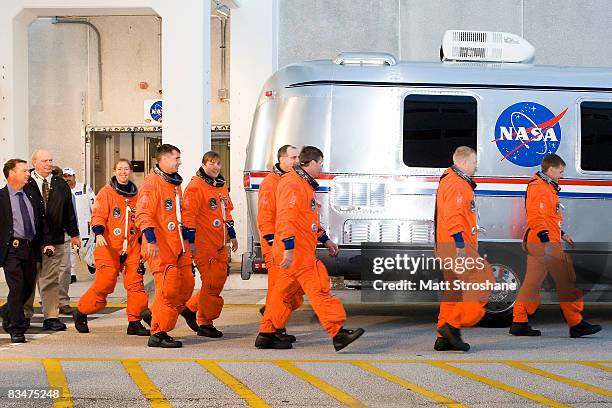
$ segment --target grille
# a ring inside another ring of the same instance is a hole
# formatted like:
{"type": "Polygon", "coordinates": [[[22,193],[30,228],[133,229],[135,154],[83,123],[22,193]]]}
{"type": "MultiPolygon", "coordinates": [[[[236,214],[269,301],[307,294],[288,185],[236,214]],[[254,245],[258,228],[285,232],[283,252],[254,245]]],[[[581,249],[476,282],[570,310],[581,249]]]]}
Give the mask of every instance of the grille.
{"type": "Polygon", "coordinates": [[[453,57],[466,58],[486,58],[486,48],[482,47],[452,47],[452,53],[453,57]]]}
{"type": "Polygon", "coordinates": [[[453,33],[453,41],[472,42],[486,42],[486,38],[487,36],[485,32],[458,31],[453,33]]]}
{"type": "Polygon", "coordinates": [[[333,187],[332,204],[335,210],[340,212],[355,211],[379,211],[384,209],[386,198],[386,186],[384,181],[376,180],[355,181],[346,179],[342,180],[338,179],[334,183],[333,187]]]}
{"type": "Polygon", "coordinates": [[[428,244],[433,244],[433,221],[397,220],[363,219],[360,220],[349,219],[344,223],[343,239],[343,243],[348,244],[359,244],[365,242],[382,243],[380,242],[391,243],[428,244]]]}

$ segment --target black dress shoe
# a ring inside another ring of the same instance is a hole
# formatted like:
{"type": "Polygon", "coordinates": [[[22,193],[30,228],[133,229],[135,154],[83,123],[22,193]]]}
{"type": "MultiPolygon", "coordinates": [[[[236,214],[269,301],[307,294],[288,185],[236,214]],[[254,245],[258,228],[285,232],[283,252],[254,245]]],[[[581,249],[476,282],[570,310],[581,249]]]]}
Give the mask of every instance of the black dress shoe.
{"type": "Polygon", "coordinates": [[[212,338],[219,338],[223,336],[223,333],[217,329],[212,325],[203,325],[198,327],[197,334],[198,336],[202,336],[212,338]]]}
{"type": "Polygon", "coordinates": [[[159,332],[150,336],[148,342],[148,347],[172,348],[182,348],[182,342],[174,339],[165,332],[159,332]]]}
{"type": "Polygon", "coordinates": [[[66,330],[67,326],[63,323],[57,318],[48,318],[43,321],[43,330],[61,331],[66,330]]]}
{"type": "Polygon", "coordinates": [[[515,336],[541,336],[541,331],[534,329],[526,322],[513,322],[509,330],[509,333],[515,336]]]}
{"type": "Polygon", "coordinates": [[[594,334],[602,330],[602,325],[593,325],[589,323],[584,320],[583,319],[580,323],[574,326],[570,327],[570,338],[578,338],[580,337],[594,334]]]}
{"type": "Polygon", "coordinates": [[[276,332],[276,337],[283,341],[293,343],[296,341],[296,337],[292,335],[286,333],[286,329],[282,328],[284,329],[278,329],[276,332]]]}
{"type": "Polygon", "coordinates": [[[146,336],[150,336],[150,330],[143,326],[141,322],[142,321],[130,321],[127,328],[127,335],[146,336]]]}
{"type": "Polygon", "coordinates": [[[255,347],[259,349],[291,349],[292,345],[290,342],[281,340],[275,333],[259,333],[256,339],[255,343],[255,347]]]}
{"type": "Polygon", "coordinates": [[[194,332],[198,332],[199,326],[197,322],[197,313],[193,311],[192,312],[189,308],[185,307],[181,313],[181,315],[185,320],[187,324],[194,332]]]}
{"type": "Polygon", "coordinates": [[[83,314],[79,312],[78,308],[73,311],[73,318],[75,325],[76,330],[80,333],[89,333],[88,323],[87,319],[87,315],[83,314]]]}
{"type": "Polygon", "coordinates": [[[75,275],[71,275],[71,282],[70,282],[71,284],[77,282],[77,276],[75,275]]]}
{"type": "Polygon", "coordinates": [[[434,345],[434,350],[439,351],[464,351],[453,346],[452,345],[448,340],[442,337],[437,337],[437,338],[434,345]]]}
{"type": "Polygon", "coordinates": [[[151,326],[152,316],[151,310],[147,308],[148,309],[143,310],[140,315],[143,321],[149,325],[150,326],[151,326]]]}
{"type": "Polygon", "coordinates": [[[439,329],[439,333],[454,347],[461,351],[467,351],[470,349],[470,345],[462,340],[460,330],[454,327],[447,323],[439,329]]]}
{"type": "Polygon", "coordinates": [[[11,341],[11,343],[25,343],[26,341],[24,334],[12,334],[10,335],[11,341]]]}
{"type": "Polygon", "coordinates": [[[340,351],[363,335],[364,331],[362,328],[352,330],[341,328],[339,332],[333,337],[333,345],[336,351],[340,351]]]}
{"type": "Polygon", "coordinates": [[[263,305],[259,310],[260,314],[263,316],[265,312],[266,308],[266,305],[263,305]]]}

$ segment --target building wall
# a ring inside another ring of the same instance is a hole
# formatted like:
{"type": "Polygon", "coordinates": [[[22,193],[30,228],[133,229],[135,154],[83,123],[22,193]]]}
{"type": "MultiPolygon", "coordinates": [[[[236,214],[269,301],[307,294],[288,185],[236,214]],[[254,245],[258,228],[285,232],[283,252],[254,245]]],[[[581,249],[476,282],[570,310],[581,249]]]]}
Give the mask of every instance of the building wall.
{"type": "Polygon", "coordinates": [[[390,52],[400,59],[416,61],[435,61],[439,59],[439,49],[443,32],[450,29],[467,29],[511,32],[523,36],[536,47],[536,64],[610,66],[612,59],[612,42],[604,40],[612,35],[612,11],[607,0],[416,0],[283,0],[278,2],[278,20],[279,40],[278,57],[280,66],[311,59],[332,59],[339,51],[371,51],[390,52]]]}
{"type": "MultiPolygon", "coordinates": [[[[143,100],[163,97],[160,59],[161,21],[157,16],[100,16],[86,19],[100,31],[102,42],[102,56],[103,110],[99,110],[97,43],[95,34],[85,26],[74,24],[51,24],[51,18],[36,19],[29,28],[29,107],[30,111],[29,130],[29,149],[46,148],[53,152],[55,162],[61,166],[70,166],[75,168],[80,178],[84,176],[84,141],[81,135],[83,101],[85,101],[86,125],[144,125],[143,100]],[[148,88],[144,91],[137,86],[142,81],[148,82],[148,88]]],[[[220,20],[213,18],[211,24],[211,120],[212,124],[229,123],[229,101],[222,101],[217,97],[221,82],[220,20]]],[[[226,85],[229,89],[229,49],[228,45],[226,59],[226,85]]],[[[226,37],[229,45],[229,24],[226,37]]]]}

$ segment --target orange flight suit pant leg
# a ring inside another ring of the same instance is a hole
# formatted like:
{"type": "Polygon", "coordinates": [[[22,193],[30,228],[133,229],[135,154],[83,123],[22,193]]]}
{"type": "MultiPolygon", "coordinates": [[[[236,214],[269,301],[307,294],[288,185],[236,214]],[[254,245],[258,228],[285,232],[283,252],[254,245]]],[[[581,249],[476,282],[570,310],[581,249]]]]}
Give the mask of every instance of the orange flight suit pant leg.
{"type": "Polygon", "coordinates": [[[185,253],[179,258],[178,262],[168,264],[162,269],[154,270],[153,273],[155,288],[155,293],[152,310],[151,334],[170,331],[175,327],[178,316],[193,292],[194,282],[192,271],[190,253],[185,253]]]}
{"type": "MultiPolygon", "coordinates": [[[[490,292],[485,290],[464,290],[462,291],[451,290],[445,291],[444,298],[446,299],[441,302],[437,326],[438,330],[447,323],[456,328],[470,327],[475,325],[485,316],[485,310],[484,306],[487,304],[490,292]]],[[[445,281],[451,281],[451,288],[453,280],[459,280],[471,284],[484,283],[488,281],[494,283],[495,281],[490,264],[483,260],[483,268],[476,267],[461,274],[457,274],[452,271],[444,271],[445,281]]],[[[477,252],[468,250],[468,257],[478,258],[479,256],[477,252]]]]}
{"type": "Polygon", "coordinates": [[[514,306],[513,317],[513,322],[523,323],[528,322],[528,317],[536,312],[540,304],[540,290],[547,273],[550,273],[555,282],[562,312],[567,322],[570,327],[576,325],[582,321],[583,302],[582,293],[576,286],[576,277],[572,259],[562,248],[560,244],[553,243],[551,260],[544,260],[542,243],[529,243],[528,248],[530,254],[527,258],[527,270],[523,284],[520,289],[514,306]]]}
{"type": "Polygon", "coordinates": [[[107,296],[114,291],[118,275],[118,264],[116,265],[111,262],[96,262],[96,272],[94,282],[80,299],[77,307],[80,313],[87,315],[96,313],[105,308],[107,303],[107,296]]]}
{"type": "MultiPolygon", "coordinates": [[[[268,285],[266,297],[266,308],[272,307],[270,299],[273,293],[276,282],[280,279],[281,271],[280,267],[274,263],[272,253],[264,254],[264,257],[268,271],[268,285]]],[[[303,303],[303,297],[304,293],[300,288],[298,288],[284,295],[288,298],[284,300],[289,302],[292,311],[298,309],[303,303]]]]}
{"type": "Polygon", "coordinates": [[[127,304],[126,313],[129,321],[140,321],[141,319],[140,315],[142,311],[148,308],[148,295],[144,287],[143,278],[144,277],[137,272],[139,263],[125,265],[123,272],[123,285],[127,292],[127,304]]]}
{"type": "Polygon", "coordinates": [[[195,261],[200,272],[202,281],[202,286],[199,292],[197,307],[197,319],[198,325],[212,325],[214,321],[220,316],[224,303],[224,299],[220,296],[227,278],[227,270],[228,266],[227,261],[214,258],[211,259],[201,258],[195,261]]]}
{"type": "Polygon", "coordinates": [[[316,261],[315,265],[296,269],[282,270],[278,280],[275,285],[269,309],[267,306],[259,328],[261,333],[270,333],[285,327],[291,315],[292,305],[288,299],[301,288],[311,302],[314,311],[323,327],[331,338],[337,334],[346,319],[346,313],[340,300],[331,295],[329,278],[327,270],[322,262],[316,261]]]}

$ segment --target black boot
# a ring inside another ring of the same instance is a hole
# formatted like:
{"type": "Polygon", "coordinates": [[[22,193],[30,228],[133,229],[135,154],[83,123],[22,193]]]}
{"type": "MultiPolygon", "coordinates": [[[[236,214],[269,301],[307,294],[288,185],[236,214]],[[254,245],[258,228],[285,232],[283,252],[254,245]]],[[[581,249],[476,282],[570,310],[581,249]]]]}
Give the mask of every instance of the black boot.
{"type": "Polygon", "coordinates": [[[182,342],[174,339],[165,332],[159,332],[150,336],[148,342],[148,347],[172,348],[182,348],[182,342]]]}
{"type": "Polygon", "coordinates": [[[541,336],[541,331],[534,329],[526,322],[513,322],[509,330],[509,333],[515,336],[541,336]]]}
{"type": "Polygon", "coordinates": [[[434,345],[434,350],[439,351],[464,351],[462,350],[457,348],[452,345],[446,338],[442,337],[437,337],[437,338],[434,345]]]}
{"type": "Polygon", "coordinates": [[[80,333],[89,333],[89,331],[87,319],[87,315],[80,313],[80,312],[77,307],[73,312],[73,318],[75,325],[76,330],[80,333]]]}
{"type": "Polygon", "coordinates": [[[585,336],[594,334],[602,330],[602,325],[594,325],[590,324],[583,319],[580,323],[574,326],[570,327],[570,338],[577,338],[585,336]]]}
{"type": "Polygon", "coordinates": [[[364,331],[362,328],[359,328],[352,330],[341,328],[337,334],[333,338],[333,345],[336,351],[340,351],[363,335],[364,331]]]}
{"type": "Polygon", "coordinates": [[[150,330],[146,328],[142,325],[141,321],[130,321],[127,328],[127,335],[146,336],[150,336],[150,330]]]}
{"type": "Polygon", "coordinates": [[[18,333],[14,334],[10,334],[10,337],[11,343],[25,343],[26,341],[25,335],[21,333],[18,333]]]}
{"type": "Polygon", "coordinates": [[[259,310],[260,314],[263,316],[265,312],[266,308],[266,305],[263,305],[259,310]]]}
{"type": "Polygon", "coordinates": [[[255,343],[255,347],[259,349],[291,349],[292,345],[290,342],[281,340],[275,333],[259,333],[256,339],[255,343]]]}
{"type": "Polygon", "coordinates": [[[194,332],[198,332],[199,326],[197,322],[197,313],[193,311],[192,312],[189,308],[185,307],[181,313],[181,315],[185,320],[187,324],[194,332]]]}
{"type": "Polygon", "coordinates": [[[460,330],[454,327],[447,323],[439,329],[439,333],[454,347],[461,351],[467,351],[470,349],[470,345],[462,340],[460,330]]]}
{"type": "Polygon", "coordinates": [[[141,312],[140,316],[145,323],[147,323],[147,325],[151,326],[152,316],[151,310],[147,308],[141,312]]]}
{"type": "Polygon", "coordinates": [[[282,328],[284,329],[278,329],[276,332],[276,337],[283,341],[290,342],[288,343],[293,343],[296,341],[296,337],[292,335],[286,333],[286,329],[282,328]]]}
{"type": "Polygon", "coordinates": [[[211,324],[212,325],[203,325],[198,327],[197,331],[197,335],[212,338],[219,338],[223,336],[223,333],[217,329],[211,324]]]}

